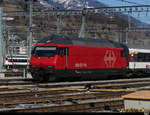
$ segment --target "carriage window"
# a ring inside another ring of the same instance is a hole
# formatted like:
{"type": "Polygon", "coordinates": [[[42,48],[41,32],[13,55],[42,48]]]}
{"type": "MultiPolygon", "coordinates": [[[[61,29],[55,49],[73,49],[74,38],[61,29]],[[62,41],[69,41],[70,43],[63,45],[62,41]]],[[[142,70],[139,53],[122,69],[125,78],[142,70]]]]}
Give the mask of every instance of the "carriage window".
{"type": "Polygon", "coordinates": [[[144,62],[145,58],[144,60],[144,54],[143,53],[139,53],[138,56],[138,62],[144,62]]]}
{"type": "Polygon", "coordinates": [[[138,55],[136,54],[134,54],[134,62],[137,62],[138,60],[138,55]]]}
{"type": "Polygon", "coordinates": [[[150,53],[139,53],[138,56],[138,62],[149,62],[150,60],[150,53]]]}
{"type": "Polygon", "coordinates": [[[148,53],[146,53],[145,56],[145,62],[150,62],[150,54],[148,53]]]}

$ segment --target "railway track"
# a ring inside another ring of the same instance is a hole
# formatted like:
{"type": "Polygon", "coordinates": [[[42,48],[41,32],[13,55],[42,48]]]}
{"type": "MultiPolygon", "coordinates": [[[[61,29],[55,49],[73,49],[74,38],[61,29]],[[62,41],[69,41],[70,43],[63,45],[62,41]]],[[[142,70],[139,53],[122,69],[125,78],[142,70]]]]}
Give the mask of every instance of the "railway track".
{"type": "MultiPolygon", "coordinates": [[[[113,86],[111,85],[117,84],[120,85],[129,83],[134,84],[134,83],[139,84],[137,83],[141,84],[143,83],[148,84],[150,82],[150,78],[139,78],[127,79],[123,79],[109,80],[105,80],[89,81],[81,81],[69,82],[71,81],[63,82],[59,82],[43,83],[37,83],[32,81],[34,80],[30,77],[31,78],[15,77],[0,77],[0,85],[26,85],[24,84],[31,85],[40,87],[44,87],[42,88],[46,87],[50,88],[63,87],[78,86],[81,86],[90,85],[88,84],[96,86],[100,85],[102,87],[103,84],[105,88],[106,87],[105,85],[107,85],[109,87],[113,86]]],[[[116,85],[116,89],[118,86],[116,85]]]]}
{"type": "Polygon", "coordinates": [[[107,106],[111,109],[119,109],[123,108],[123,101],[120,97],[120,96],[128,93],[133,91],[122,91],[118,92],[114,91],[108,92],[94,92],[88,91],[84,92],[83,90],[79,92],[80,91],[76,92],[77,91],[68,92],[60,90],[44,90],[38,90],[40,91],[30,92],[17,92],[17,95],[16,92],[10,94],[13,95],[9,97],[8,96],[6,100],[1,94],[0,107],[2,108],[1,111],[7,108],[7,111],[21,112],[66,112],[74,112],[72,111],[81,112],[87,112],[105,110],[107,106]],[[69,105],[69,110],[68,108],[69,105]],[[70,107],[71,105],[71,109],[70,107]],[[8,109],[9,107],[9,111],[8,109]]]}
{"type": "Polygon", "coordinates": [[[150,78],[144,78],[142,79],[140,78],[130,79],[115,80],[87,81],[70,82],[48,83],[36,83],[32,82],[32,79],[18,77],[6,78],[8,77],[4,78],[0,78],[0,84],[2,83],[4,84],[0,86],[0,111],[11,112],[88,112],[108,110],[108,108],[112,110],[115,109],[120,109],[124,107],[122,98],[121,100],[121,95],[127,94],[137,90],[146,89],[150,89],[150,78]],[[7,84],[4,83],[7,82],[7,84]],[[23,82],[25,83],[20,83],[23,82]]]}
{"type": "Polygon", "coordinates": [[[81,102],[80,100],[80,103],[76,104],[69,103],[59,104],[52,104],[39,106],[29,105],[25,107],[27,108],[22,108],[20,107],[19,109],[19,107],[13,110],[9,110],[12,112],[14,111],[17,112],[36,112],[34,111],[39,112],[58,112],[59,109],[59,112],[90,112],[94,110],[94,111],[99,110],[97,111],[103,110],[107,107],[106,103],[109,103],[110,109],[114,109],[118,107],[120,107],[121,110],[123,104],[123,100],[120,98],[116,98],[114,99],[110,99],[104,100],[100,99],[88,100],[88,103],[87,101],[81,102]]]}
{"type": "MultiPolygon", "coordinates": [[[[101,99],[101,102],[99,103],[105,103],[104,105],[107,103],[106,98],[108,101],[109,97],[111,99],[114,95],[115,94],[117,94],[115,97],[119,96],[124,93],[116,93],[112,94],[112,93],[89,92],[69,92],[57,90],[55,92],[51,90],[47,91],[41,90],[43,91],[28,92],[30,91],[23,91],[19,93],[19,91],[15,92],[15,91],[10,94],[11,96],[6,98],[3,94],[1,95],[0,102],[0,110],[2,111],[7,108],[7,111],[12,112],[12,111],[25,112],[39,112],[37,111],[44,112],[48,112],[61,111],[61,112],[65,110],[66,111],[71,111],[68,108],[68,106],[72,106],[72,108],[71,110],[74,110],[78,108],[78,106],[82,106],[82,109],[85,104],[85,103],[90,105],[93,109],[93,105],[95,108],[95,103],[96,101],[101,99]],[[105,102],[102,101],[102,99],[103,101],[105,96],[105,102]],[[53,108],[58,108],[54,110],[53,109],[53,108]],[[64,108],[66,108],[67,106],[67,109],[64,108]],[[9,111],[8,109],[9,107],[9,111]],[[89,102],[91,103],[88,103],[89,102]],[[21,109],[18,109],[19,108],[21,109]],[[60,108],[62,109],[59,109],[60,108]]],[[[119,107],[119,108],[123,106],[123,105],[119,107]]],[[[7,93],[8,95],[8,91],[7,93]]],[[[6,93],[4,94],[6,95],[6,93]]]]}

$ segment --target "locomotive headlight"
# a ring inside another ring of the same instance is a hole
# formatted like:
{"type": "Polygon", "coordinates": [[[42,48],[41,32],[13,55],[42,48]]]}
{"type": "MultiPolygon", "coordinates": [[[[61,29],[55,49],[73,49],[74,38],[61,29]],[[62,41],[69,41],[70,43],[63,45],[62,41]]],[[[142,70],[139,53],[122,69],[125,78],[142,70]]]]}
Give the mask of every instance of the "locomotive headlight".
{"type": "Polygon", "coordinates": [[[50,69],[53,69],[54,67],[55,66],[51,65],[47,67],[50,69]]]}
{"type": "Polygon", "coordinates": [[[35,68],[37,66],[34,65],[30,65],[31,68],[35,68]]]}

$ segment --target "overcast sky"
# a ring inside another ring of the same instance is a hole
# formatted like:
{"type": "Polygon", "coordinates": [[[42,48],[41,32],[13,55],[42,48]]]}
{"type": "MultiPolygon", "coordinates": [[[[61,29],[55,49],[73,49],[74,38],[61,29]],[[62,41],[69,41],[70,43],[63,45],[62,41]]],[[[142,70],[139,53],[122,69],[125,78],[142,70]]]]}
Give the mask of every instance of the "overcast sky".
{"type": "MultiPolygon", "coordinates": [[[[106,4],[104,5],[113,6],[125,6],[140,5],[150,5],[150,0],[97,0],[100,1],[102,3],[106,4]],[[122,1],[126,1],[127,2],[122,2],[122,1]]],[[[149,13],[143,12],[145,13],[135,13],[129,14],[136,18],[142,21],[143,22],[150,24],[150,11],[149,13]]]]}

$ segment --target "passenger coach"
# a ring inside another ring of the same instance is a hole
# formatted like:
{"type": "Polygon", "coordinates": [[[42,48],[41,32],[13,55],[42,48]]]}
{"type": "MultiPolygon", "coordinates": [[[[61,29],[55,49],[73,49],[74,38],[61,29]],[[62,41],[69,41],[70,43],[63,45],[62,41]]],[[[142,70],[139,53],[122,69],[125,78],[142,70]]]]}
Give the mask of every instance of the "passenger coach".
{"type": "Polygon", "coordinates": [[[129,65],[130,73],[131,73],[141,76],[141,75],[145,75],[150,73],[150,50],[148,49],[143,49],[129,48],[129,65]]]}
{"type": "Polygon", "coordinates": [[[105,40],[101,40],[86,38],[66,37],[51,35],[53,36],[46,37],[41,40],[35,45],[33,49],[32,54],[30,61],[30,71],[33,78],[37,81],[55,81],[61,78],[72,77],[76,77],[88,79],[109,79],[113,77],[116,77],[125,75],[127,71],[129,58],[129,53],[128,48],[124,45],[116,42],[105,40]]]}

